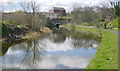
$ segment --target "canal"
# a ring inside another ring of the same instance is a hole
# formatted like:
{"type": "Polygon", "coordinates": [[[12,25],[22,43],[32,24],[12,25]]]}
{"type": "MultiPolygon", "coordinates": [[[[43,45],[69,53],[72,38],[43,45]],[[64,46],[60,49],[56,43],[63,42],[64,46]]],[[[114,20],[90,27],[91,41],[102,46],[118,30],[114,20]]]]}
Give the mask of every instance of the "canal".
{"type": "Polygon", "coordinates": [[[37,39],[23,41],[15,44],[9,43],[3,44],[4,47],[2,47],[3,53],[2,51],[3,55],[0,57],[0,61],[2,58],[2,65],[3,69],[7,68],[29,69],[82,69],[86,68],[86,67],[94,56],[97,50],[97,48],[100,44],[100,41],[96,40],[95,37],[97,37],[93,34],[89,34],[78,32],[72,31],[70,32],[65,29],[60,29],[58,30],[54,29],[53,33],[49,35],[47,35],[41,38],[42,37],[38,37],[37,39]]]}

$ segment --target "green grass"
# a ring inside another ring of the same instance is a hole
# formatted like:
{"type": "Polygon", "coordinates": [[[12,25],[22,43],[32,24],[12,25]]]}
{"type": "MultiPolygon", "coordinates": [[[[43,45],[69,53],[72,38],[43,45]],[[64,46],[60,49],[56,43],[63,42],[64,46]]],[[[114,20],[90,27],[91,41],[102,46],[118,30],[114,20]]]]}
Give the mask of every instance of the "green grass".
{"type": "Polygon", "coordinates": [[[107,30],[114,31],[118,32],[118,29],[109,29],[107,30]]]}
{"type": "Polygon", "coordinates": [[[64,16],[59,18],[68,18],[66,19],[72,18],[68,16],[64,16]]]}
{"type": "MultiPolygon", "coordinates": [[[[91,61],[89,65],[88,65],[86,69],[118,69],[118,35],[112,32],[109,31],[111,30],[105,30],[101,29],[102,37],[102,40],[100,46],[98,48],[96,53],[94,57],[91,61]],[[106,59],[111,58],[113,59],[108,60],[106,59]]],[[[100,30],[100,29],[87,27],[81,26],[76,25],[75,27],[75,31],[76,30],[82,31],[78,29],[82,29],[88,31],[98,32],[99,34],[100,30]]],[[[64,25],[64,27],[70,29],[70,25],[64,25]]]]}
{"type": "Polygon", "coordinates": [[[87,67],[87,69],[117,69],[118,67],[118,35],[108,31],[102,31],[103,36],[103,40],[101,42],[100,46],[99,46],[95,55],[95,56],[87,67]],[[107,58],[109,58],[111,57],[113,59],[107,60],[107,58]]]}

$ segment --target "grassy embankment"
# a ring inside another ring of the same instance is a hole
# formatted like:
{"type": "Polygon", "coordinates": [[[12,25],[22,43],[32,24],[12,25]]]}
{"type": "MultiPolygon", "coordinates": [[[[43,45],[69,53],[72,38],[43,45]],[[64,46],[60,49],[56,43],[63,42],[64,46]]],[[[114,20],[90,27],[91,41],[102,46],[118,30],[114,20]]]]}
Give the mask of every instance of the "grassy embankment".
{"type": "MultiPolygon", "coordinates": [[[[110,30],[103,30],[101,29],[102,36],[102,40],[100,45],[97,50],[97,51],[94,57],[91,61],[89,65],[88,65],[86,69],[117,69],[118,67],[118,35],[114,33],[109,31],[110,30]]],[[[80,30],[89,31],[98,32],[99,34],[100,30],[96,29],[93,27],[88,27],[80,26],[76,25],[75,28],[76,31],[82,31],[80,30]]],[[[63,25],[65,26],[61,26],[67,28],[69,30],[72,28],[68,27],[71,25],[63,25]]]]}

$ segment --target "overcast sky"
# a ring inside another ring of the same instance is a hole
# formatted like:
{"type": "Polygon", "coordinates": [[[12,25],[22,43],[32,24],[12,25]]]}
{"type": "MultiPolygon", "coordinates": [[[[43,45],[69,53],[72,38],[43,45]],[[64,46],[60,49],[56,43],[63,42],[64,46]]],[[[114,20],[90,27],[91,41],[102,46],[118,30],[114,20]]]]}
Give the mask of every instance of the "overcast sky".
{"type": "MultiPolygon", "coordinates": [[[[109,3],[107,2],[111,0],[33,0],[42,6],[40,6],[40,11],[49,12],[47,11],[53,7],[64,7],[67,11],[67,12],[72,10],[73,6],[91,6],[98,5],[100,2],[104,2],[109,3]]],[[[20,2],[29,2],[32,0],[25,0],[27,1],[21,0],[14,0],[16,1],[12,0],[2,0],[3,6],[3,7],[4,12],[9,12],[14,11],[12,12],[19,10],[21,10],[20,2]]]]}

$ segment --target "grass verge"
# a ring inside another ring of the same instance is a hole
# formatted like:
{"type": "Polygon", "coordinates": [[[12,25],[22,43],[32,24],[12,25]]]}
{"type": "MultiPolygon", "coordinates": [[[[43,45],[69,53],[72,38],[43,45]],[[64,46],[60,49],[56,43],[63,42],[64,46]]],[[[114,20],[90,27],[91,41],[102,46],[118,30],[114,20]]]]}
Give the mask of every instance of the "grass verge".
{"type": "Polygon", "coordinates": [[[107,31],[102,31],[103,37],[103,38],[100,45],[97,50],[97,51],[94,57],[90,63],[87,67],[87,69],[118,69],[118,35],[114,33],[107,31]]]}

